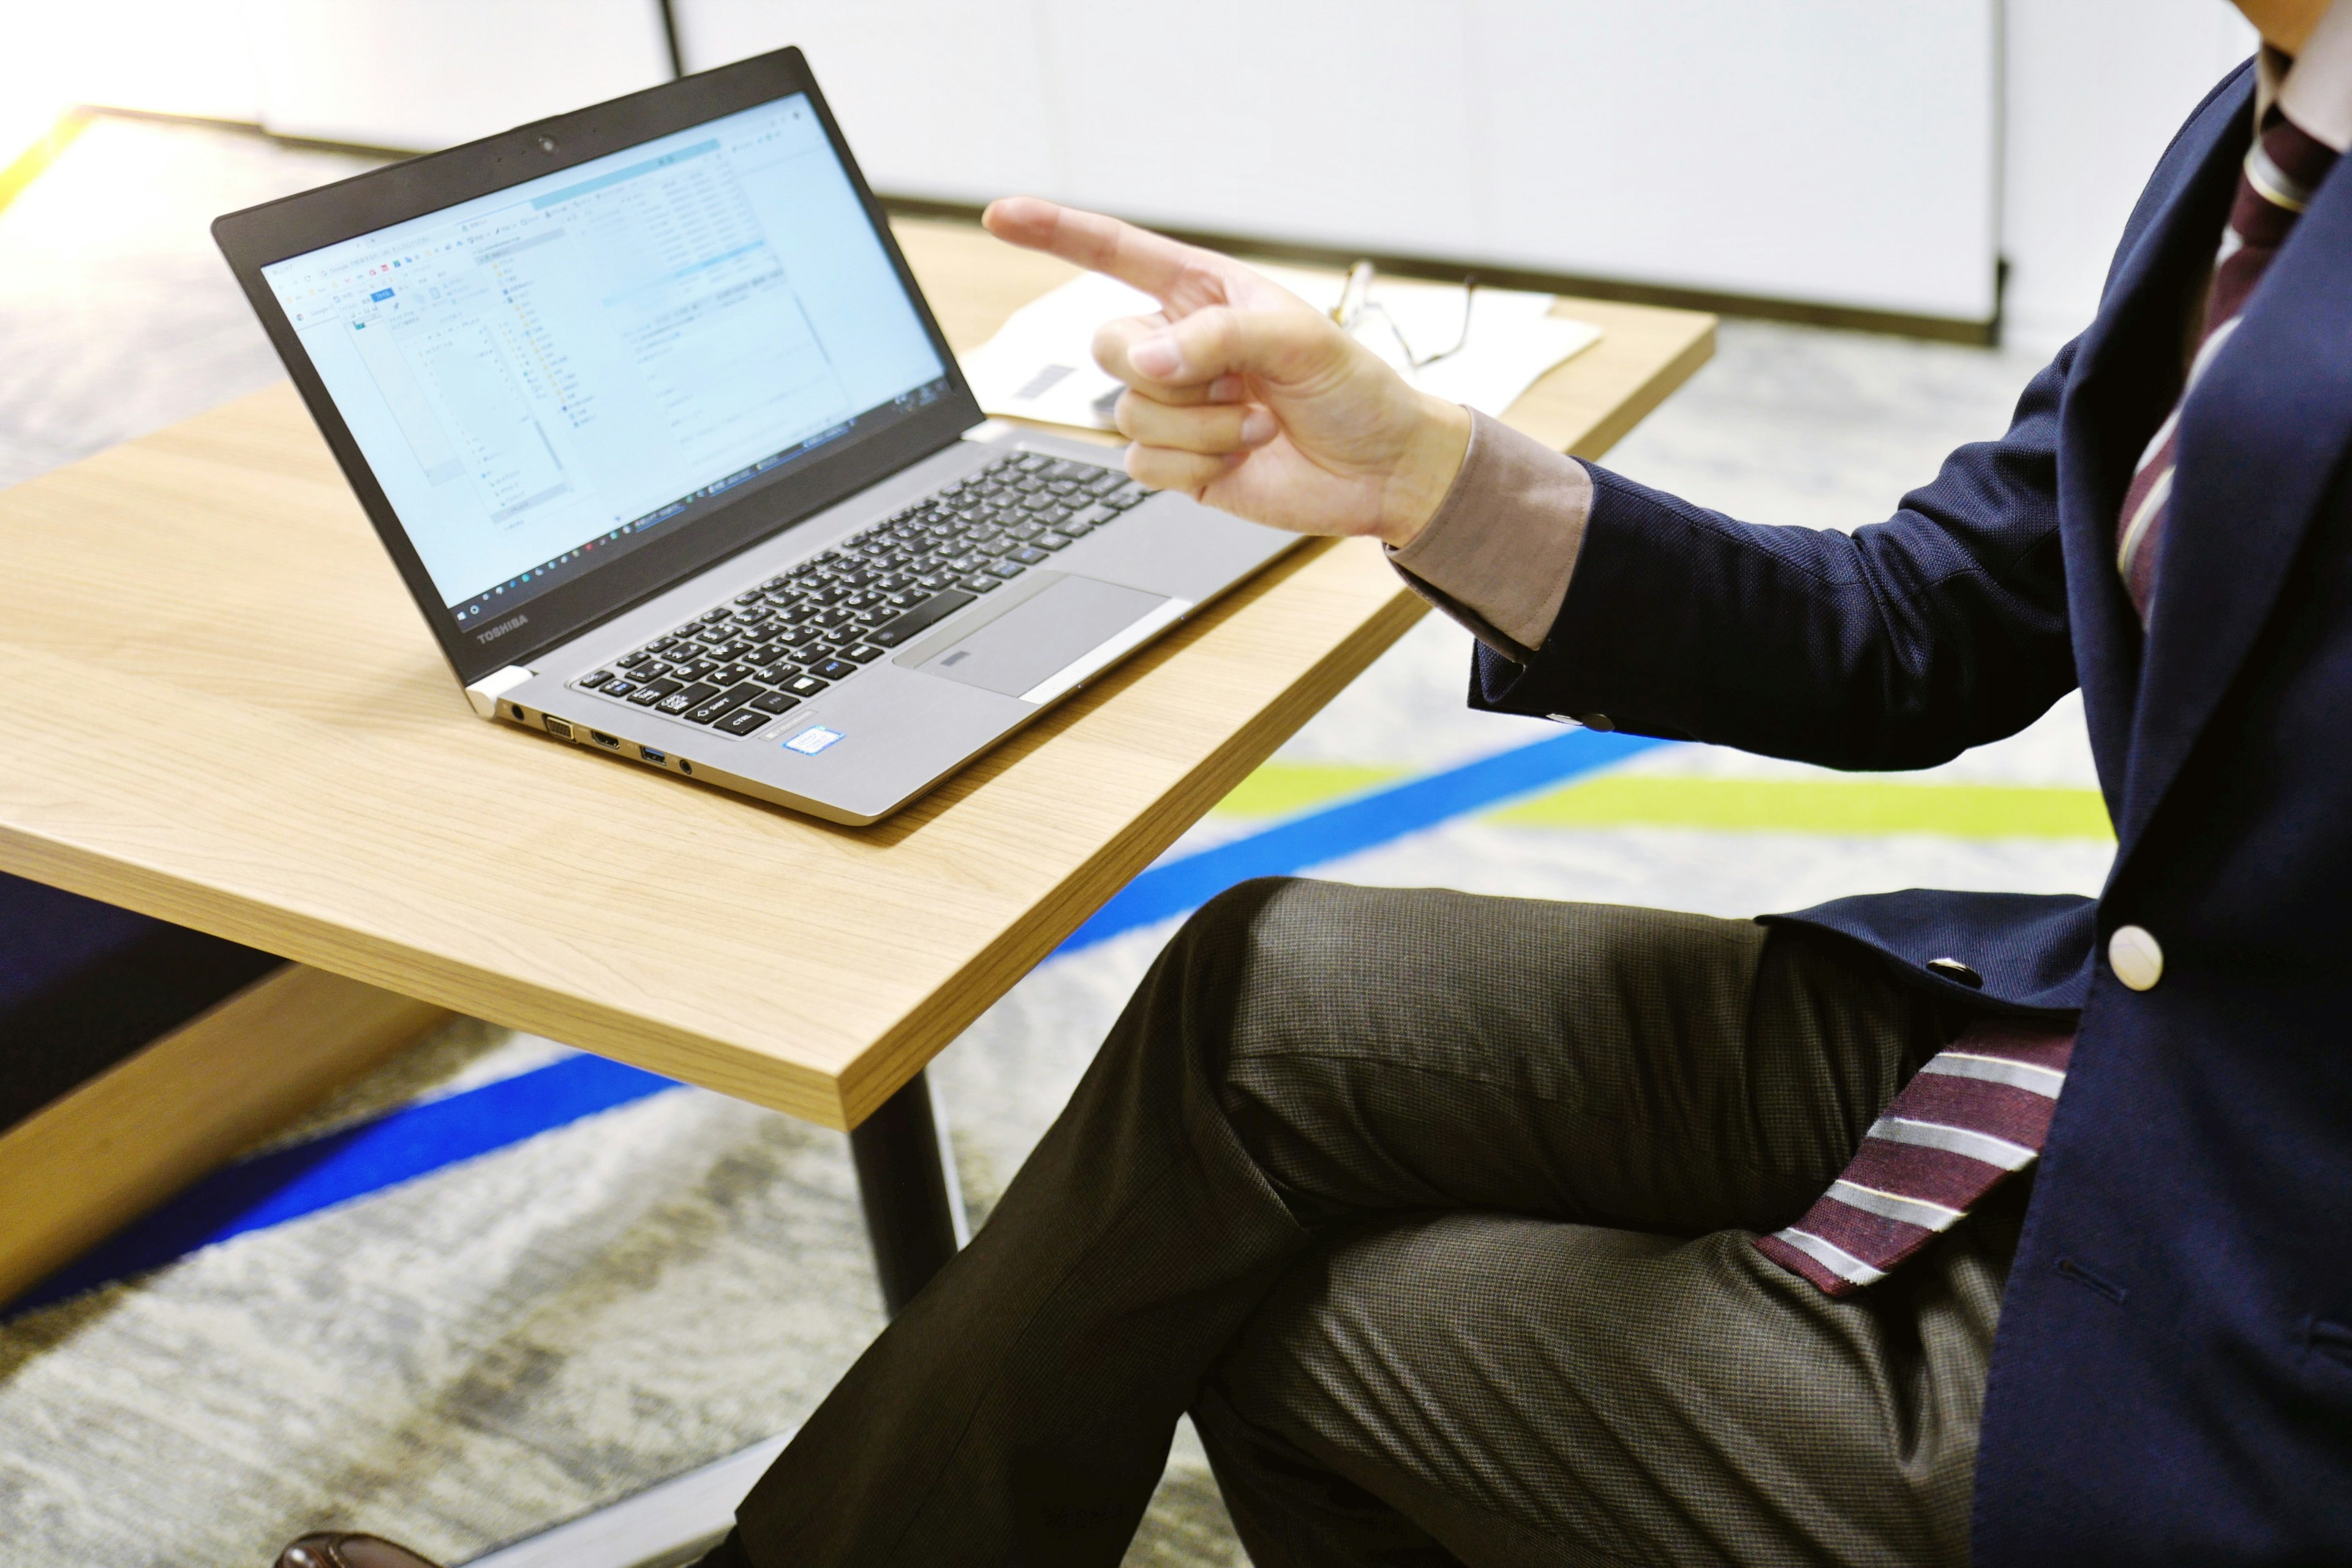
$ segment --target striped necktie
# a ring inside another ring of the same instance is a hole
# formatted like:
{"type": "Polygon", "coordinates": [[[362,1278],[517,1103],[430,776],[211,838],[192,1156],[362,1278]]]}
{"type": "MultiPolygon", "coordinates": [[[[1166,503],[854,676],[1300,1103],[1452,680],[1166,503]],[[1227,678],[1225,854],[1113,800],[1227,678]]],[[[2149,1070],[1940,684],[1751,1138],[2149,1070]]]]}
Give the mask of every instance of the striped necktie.
{"type": "Polygon", "coordinates": [[[1922,1068],[1872,1125],[1846,1171],[1795,1225],[1754,1240],[1764,1255],[1833,1296],[1845,1296],[1876,1281],[1954,1224],[2003,1177],[2033,1163],[2044,1143],[2073,1049],[2073,1029],[2042,1020],[1995,1016],[1979,1019],[1922,1068]]]}
{"type": "Polygon", "coordinates": [[[2272,109],[2242,163],[2229,221],[2219,250],[2205,306],[2201,336],[2179,399],[2138,460],[2117,519],[2116,564],[2143,629],[2148,622],[2173,485],[2181,405],[2235,330],[2246,301],[2338,155],[2272,109]]]}

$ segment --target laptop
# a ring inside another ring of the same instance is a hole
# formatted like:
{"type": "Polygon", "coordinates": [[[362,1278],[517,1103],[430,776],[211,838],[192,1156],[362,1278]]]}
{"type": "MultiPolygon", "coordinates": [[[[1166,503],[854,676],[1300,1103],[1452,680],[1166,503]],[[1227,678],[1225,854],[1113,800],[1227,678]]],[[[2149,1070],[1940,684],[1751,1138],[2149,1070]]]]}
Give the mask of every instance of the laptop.
{"type": "Polygon", "coordinates": [[[478,713],[606,755],[854,826],[876,822],[1298,542],[1297,539],[1127,481],[1114,450],[986,422],[798,49],[788,48],[219,218],[213,232],[478,713]]]}

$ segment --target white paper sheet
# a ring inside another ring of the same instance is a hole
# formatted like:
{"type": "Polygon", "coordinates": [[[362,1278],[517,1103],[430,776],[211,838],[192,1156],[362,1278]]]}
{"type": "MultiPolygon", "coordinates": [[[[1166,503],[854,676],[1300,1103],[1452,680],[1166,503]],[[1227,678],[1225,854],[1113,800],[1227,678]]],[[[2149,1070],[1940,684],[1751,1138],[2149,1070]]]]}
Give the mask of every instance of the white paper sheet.
{"type": "MultiPolygon", "coordinates": [[[[1468,338],[1459,351],[1413,372],[1404,344],[1423,357],[1447,350],[1463,336],[1465,291],[1460,286],[1377,277],[1354,332],[1360,342],[1431,394],[1497,416],[1543,374],[1601,338],[1600,327],[1550,314],[1554,295],[1480,288],[1470,300],[1468,338]]],[[[1112,428],[1111,411],[1122,386],[1095,364],[1091,347],[1096,330],[1106,321],[1157,311],[1152,298],[1108,278],[1088,272],[1017,310],[991,341],[961,358],[962,367],[983,409],[992,414],[1095,428],[1112,428]]],[[[1266,266],[1257,269],[1321,310],[1335,306],[1344,281],[1338,276],[1266,266]]]]}

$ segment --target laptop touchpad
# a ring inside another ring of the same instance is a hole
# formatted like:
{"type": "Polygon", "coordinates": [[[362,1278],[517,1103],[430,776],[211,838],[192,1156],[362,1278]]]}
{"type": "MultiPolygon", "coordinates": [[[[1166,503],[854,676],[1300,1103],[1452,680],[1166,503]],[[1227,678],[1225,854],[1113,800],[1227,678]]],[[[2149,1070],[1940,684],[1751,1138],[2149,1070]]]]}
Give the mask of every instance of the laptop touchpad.
{"type": "Polygon", "coordinates": [[[1067,575],[977,629],[919,666],[924,672],[1003,694],[1044,702],[1108,659],[1096,660],[1086,657],[1117,639],[1122,651],[1191,606],[1183,601],[1076,575],[1067,575]],[[1082,667],[1067,684],[1052,679],[1075,666],[1082,667]],[[1148,627],[1138,626],[1149,618],[1156,624],[1148,627]],[[1132,628],[1139,635],[1121,637],[1132,628]]]}

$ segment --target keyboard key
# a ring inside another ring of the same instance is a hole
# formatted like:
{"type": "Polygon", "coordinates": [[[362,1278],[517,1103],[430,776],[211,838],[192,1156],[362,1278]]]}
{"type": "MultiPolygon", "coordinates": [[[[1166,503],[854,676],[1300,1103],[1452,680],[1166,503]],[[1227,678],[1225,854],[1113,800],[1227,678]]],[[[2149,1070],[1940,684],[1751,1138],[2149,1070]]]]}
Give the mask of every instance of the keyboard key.
{"type": "Polygon", "coordinates": [[[759,595],[759,590],[751,590],[734,596],[733,603],[739,605],[749,605],[757,602],[759,595]]]}
{"type": "Polygon", "coordinates": [[[867,644],[863,644],[842,651],[839,657],[862,666],[882,657],[886,650],[882,647],[867,644]]]}
{"type": "Polygon", "coordinates": [[[827,659],[812,667],[808,673],[830,681],[837,681],[856,673],[858,666],[836,658],[827,659]]]}
{"type": "Polygon", "coordinates": [[[1055,531],[1046,531],[1032,542],[1034,548],[1050,552],[1066,548],[1073,541],[1055,531]]]}
{"type": "Polygon", "coordinates": [[[672,691],[654,704],[657,711],[671,714],[684,714],[699,707],[719,694],[720,689],[710,684],[698,682],[672,691]]]}
{"type": "Polygon", "coordinates": [[[601,669],[579,680],[579,685],[584,689],[594,690],[617,679],[614,671],[601,669]]]}
{"type": "Polygon", "coordinates": [[[783,646],[772,644],[754,649],[743,656],[742,662],[755,669],[766,669],[786,658],[787,649],[783,646]]]}
{"type": "Polygon", "coordinates": [[[1009,559],[997,561],[987,570],[998,579],[1009,580],[1021,574],[1027,569],[1024,564],[1009,559]]]}
{"type": "Polygon", "coordinates": [[[1033,475],[1042,472],[1052,466],[1054,459],[1042,455],[1029,454],[1021,457],[1014,465],[1024,475],[1033,475]]]}
{"type": "Polygon", "coordinates": [[[671,675],[675,678],[685,682],[698,682],[711,675],[719,667],[717,661],[709,658],[697,658],[672,669],[671,675]]]}
{"type": "Polygon", "coordinates": [[[812,697],[827,689],[828,682],[810,675],[804,674],[782,683],[781,689],[799,699],[812,697]]]}
{"type": "Polygon", "coordinates": [[[615,698],[627,698],[638,689],[635,682],[627,679],[616,678],[609,680],[602,689],[605,695],[615,698]]]}
{"type": "Polygon", "coordinates": [[[1001,579],[982,574],[975,574],[959,580],[958,586],[967,592],[974,594],[986,594],[1001,584],[1001,579]]]}
{"type": "Polygon", "coordinates": [[[644,652],[637,652],[630,655],[617,661],[621,668],[633,670],[646,663],[653,656],[644,652]]]}
{"type": "Polygon", "coordinates": [[[1040,492],[1027,497],[1023,503],[1024,509],[1034,513],[1060,506],[1060,500],[1049,492],[1040,492]]]}
{"type": "Polygon", "coordinates": [[[693,721],[699,723],[713,723],[746,702],[762,694],[763,689],[749,683],[742,683],[694,707],[686,716],[693,721]]]}
{"type": "Polygon", "coordinates": [[[646,684],[631,694],[628,700],[635,705],[651,707],[682,689],[682,683],[673,679],[663,679],[646,684]]]}
{"type": "Polygon", "coordinates": [[[781,691],[769,691],[753,700],[747,708],[747,711],[755,710],[765,715],[781,714],[799,705],[801,699],[781,691]]]}
{"type": "Polygon", "coordinates": [[[718,731],[737,737],[749,736],[762,728],[770,721],[772,715],[745,705],[712,726],[718,731]]]}
{"type": "Polygon", "coordinates": [[[723,608],[714,608],[698,617],[698,621],[705,626],[714,625],[729,619],[729,612],[723,608]]]}
{"type": "MultiPolygon", "coordinates": [[[[1008,560],[1026,565],[1037,564],[1050,558],[1047,552],[1032,545],[1024,544],[1011,552],[1008,560]]],[[[1003,563],[992,569],[1003,574],[1003,563]]]]}

